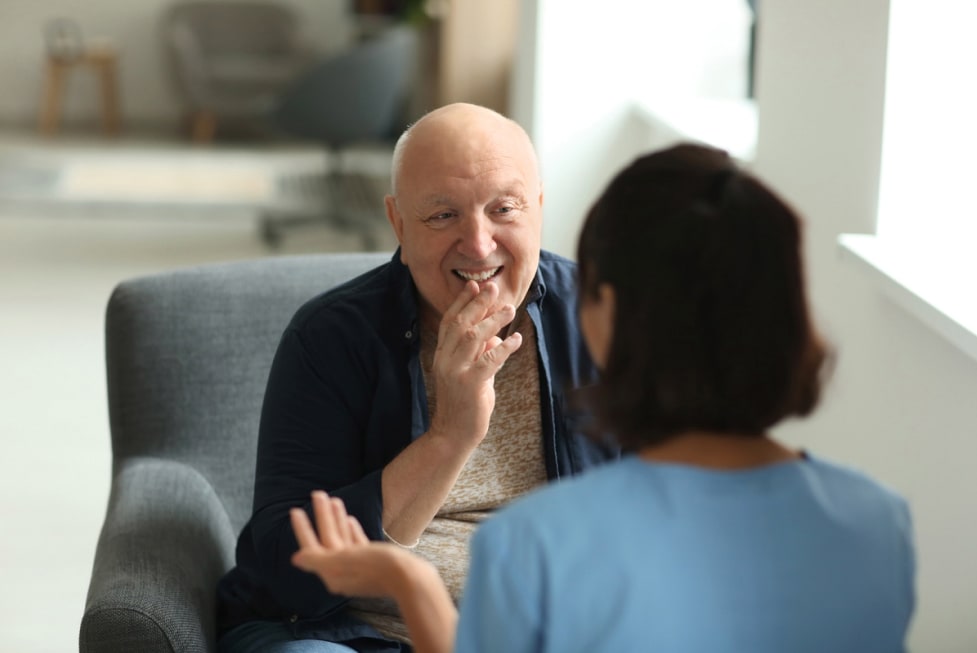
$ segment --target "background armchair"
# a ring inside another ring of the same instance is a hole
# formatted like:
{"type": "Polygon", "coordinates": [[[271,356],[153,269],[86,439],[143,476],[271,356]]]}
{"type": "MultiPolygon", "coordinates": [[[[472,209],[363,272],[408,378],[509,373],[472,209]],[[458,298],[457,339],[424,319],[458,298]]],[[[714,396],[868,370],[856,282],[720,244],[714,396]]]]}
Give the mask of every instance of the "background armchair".
{"type": "Polygon", "coordinates": [[[193,140],[200,142],[213,140],[219,118],[266,120],[281,91],[295,80],[314,60],[313,52],[304,46],[299,37],[299,19],[287,4],[260,0],[231,1],[225,0],[187,0],[173,5],[166,11],[163,22],[163,39],[177,89],[186,105],[190,117],[193,140]]]}
{"type": "Polygon", "coordinates": [[[126,281],[118,284],[109,301],[106,316],[106,360],[113,463],[113,477],[106,517],[100,534],[78,643],[82,653],[209,651],[215,650],[215,592],[218,578],[233,565],[236,536],[250,515],[259,413],[268,371],[281,333],[295,310],[307,299],[390,259],[388,253],[277,257],[243,262],[213,264],[126,281]]]}

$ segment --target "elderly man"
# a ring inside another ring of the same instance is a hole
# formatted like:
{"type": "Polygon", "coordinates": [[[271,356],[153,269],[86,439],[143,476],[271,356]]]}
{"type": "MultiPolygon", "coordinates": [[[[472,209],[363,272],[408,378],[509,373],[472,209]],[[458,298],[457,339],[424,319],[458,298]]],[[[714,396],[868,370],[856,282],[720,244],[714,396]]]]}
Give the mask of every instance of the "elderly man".
{"type": "Polygon", "coordinates": [[[390,262],[310,301],[296,313],[283,336],[271,371],[261,418],[253,514],[238,540],[237,565],[218,586],[221,651],[410,651],[408,635],[392,603],[376,600],[349,600],[329,593],[317,579],[296,569],[289,561],[297,546],[287,512],[296,505],[309,509],[310,491],[321,488],[342,499],[372,539],[384,539],[415,550],[436,565],[457,601],[466,575],[468,539],[480,520],[496,508],[549,480],[574,474],[616,455],[580,433],[567,391],[593,382],[596,374],[576,328],[575,267],[570,261],[540,250],[542,190],[535,153],[526,133],[513,121],[482,107],[455,103],[427,114],[400,137],[393,155],[392,194],[386,198],[386,213],[401,246],[390,262]]]}

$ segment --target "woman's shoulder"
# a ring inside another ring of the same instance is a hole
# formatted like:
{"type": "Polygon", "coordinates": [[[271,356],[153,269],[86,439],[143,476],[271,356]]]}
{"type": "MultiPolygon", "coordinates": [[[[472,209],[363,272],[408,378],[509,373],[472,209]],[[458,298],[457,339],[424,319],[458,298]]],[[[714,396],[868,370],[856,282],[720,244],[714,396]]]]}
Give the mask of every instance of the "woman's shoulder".
{"type": "Polygon", "coordinates": [[[851,513],[889,511],[894,512],[900,521],[908,519],[909,515],[908,503],[904,496],[892,486],[857,466],[816,456],[808,453],[803,467],[805,478],[813,493],[851,513]]]}
{"type": "Polygon", "coordinates": [[[896,489],[874,476],[869,472],[854,465],[824,458],[809,453],[805,453],[808,468],[830,487],[837,487],[846,491],[856,490],[867,495],[873,495],[885,500],[901,502],[905,500],[896,489]]]}

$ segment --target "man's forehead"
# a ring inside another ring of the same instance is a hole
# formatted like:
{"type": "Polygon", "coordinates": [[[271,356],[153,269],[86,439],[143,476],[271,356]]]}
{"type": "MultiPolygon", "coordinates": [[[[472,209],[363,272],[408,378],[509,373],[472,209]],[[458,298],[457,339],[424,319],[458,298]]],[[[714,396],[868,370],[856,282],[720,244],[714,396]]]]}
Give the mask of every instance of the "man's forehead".
{"type": "Polygon", "coordinates": [[[409,182],[427,192],[436,192],[439,187],[462,188],[466,185],[477,185],[495,188],[500,190],[505,188],[522,189],[533,186],[539,180],[534,160],[515,153],[489,148],[463,150],[463,149],[432,148],[426,151],[415,150],[412,157],[405,161],[404,171],[409,182]]]}

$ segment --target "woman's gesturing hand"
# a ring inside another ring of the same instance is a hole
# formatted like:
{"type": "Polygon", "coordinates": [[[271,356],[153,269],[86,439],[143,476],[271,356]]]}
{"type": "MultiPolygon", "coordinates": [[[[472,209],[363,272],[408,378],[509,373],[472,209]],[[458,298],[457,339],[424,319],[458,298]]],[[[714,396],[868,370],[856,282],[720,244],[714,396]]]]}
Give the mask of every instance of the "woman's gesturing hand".
{"type": "Polygon", "coordinates": [[[345,595],[370,597],[392,596],[391,582],[399,551],[395,546],[381,542],[371,542],[354,516],[347,514],[342,500],[329,497],[323,490],[312,493],[312,510],[317,525],[314,529],[305,511],[294,507],[290,512],[291,523],[300,547],[292,557],[293,564],[304,571],[316,574],[332,592],[345,595]]]}

